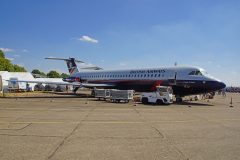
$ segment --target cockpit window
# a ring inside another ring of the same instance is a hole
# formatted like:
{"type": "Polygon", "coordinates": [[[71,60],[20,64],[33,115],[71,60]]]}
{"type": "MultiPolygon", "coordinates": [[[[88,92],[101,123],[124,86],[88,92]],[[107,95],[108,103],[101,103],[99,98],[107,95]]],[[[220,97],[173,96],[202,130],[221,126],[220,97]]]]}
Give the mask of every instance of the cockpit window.
{"type": "Polygon", "coordinates": [[[191,75],[195,75],[195,71],[192,71],[188,74],[191,75]]]}
{"type": "Polygon", "coordinates": [[[203,74],[199,71],[196,71],[195,75],[201,75],[203,74]]]}
{"type": "Polygon", "coordinates": [[[194,71],[192,71],[188,74],[191,75],[204,75],[198,70],[194,71]]]}

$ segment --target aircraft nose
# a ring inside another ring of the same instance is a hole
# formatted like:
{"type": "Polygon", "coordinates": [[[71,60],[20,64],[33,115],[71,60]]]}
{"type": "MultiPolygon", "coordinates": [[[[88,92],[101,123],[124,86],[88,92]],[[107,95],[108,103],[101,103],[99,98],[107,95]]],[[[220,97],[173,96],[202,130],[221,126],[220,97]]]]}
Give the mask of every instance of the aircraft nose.
{"type": "Polygon", "coordinates": [[[226,84],[222,82],[217,82],[216,85],[216,89],[218,90],[222,89],[226,87],[226,84]]]}
{"type": "Polygon", "coordinates": [[[207,82],[206,85],[207,83],[207,87],[209,91],[210,92],[217,91],[222,89],[226,87],[225,83],[222,82],[217,80],[215,80],[213,81],[207,82]]]}
{"type": "Polygon", "coordinates": [[[220,82],[221,89],[226,88],[226,84],[222,82],[220,82]]]}

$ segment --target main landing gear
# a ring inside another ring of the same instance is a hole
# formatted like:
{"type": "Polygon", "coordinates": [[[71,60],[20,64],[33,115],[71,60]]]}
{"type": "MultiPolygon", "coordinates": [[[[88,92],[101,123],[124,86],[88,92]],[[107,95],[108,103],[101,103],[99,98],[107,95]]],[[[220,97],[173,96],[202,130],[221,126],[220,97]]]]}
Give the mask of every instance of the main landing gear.
{"type": "Polygon", "coordinates": [[[79,89],[79,87],[75,87],[73,91],[74,93],[75,94],[76,94],[78,89],[79,89]]]}
{"type": "Polygon", "coordinates": [[[176,103],[182,103],[183,102],[183,98],[179,96],[176,96],[176,103]]]}

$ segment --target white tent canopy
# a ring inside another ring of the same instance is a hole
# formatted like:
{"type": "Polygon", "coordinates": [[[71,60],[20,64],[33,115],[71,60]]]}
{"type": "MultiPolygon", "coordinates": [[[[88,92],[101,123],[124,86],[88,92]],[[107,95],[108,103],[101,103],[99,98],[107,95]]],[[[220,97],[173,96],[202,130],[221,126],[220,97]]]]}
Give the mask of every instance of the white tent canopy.
{"type": "MultiPolygon", "coordinates": [[[[9,83],[12,83],[7,81],[8,80],[9,80],[13,78],[19,80],[34,80],[34,78],[31,73],[27,72],[12,72],[4,71],[0,71],[1,80],[0,81],[2,84],[0,86],[3,86],[1,87],[0,88],[1,89],[5,91],[7,91],[9,88],[9,83]]],[[[21,89],[25,90],[27,86],[27,83],[23,82],[18,82],[19,89],[21,89]]],[[[29,87],[32,88],[33,91],[34,89],[35,84],[29,84],[29,87]]]]}

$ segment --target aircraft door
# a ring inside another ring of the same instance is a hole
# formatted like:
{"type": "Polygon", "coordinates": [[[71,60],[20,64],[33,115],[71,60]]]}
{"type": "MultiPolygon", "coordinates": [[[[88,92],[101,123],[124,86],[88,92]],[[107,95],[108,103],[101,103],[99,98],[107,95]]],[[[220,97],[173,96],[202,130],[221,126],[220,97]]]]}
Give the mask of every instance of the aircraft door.
{"type": "Polygon", "coordinates": [[[174,72],[174,74],[172,74],[169,80],[169,85],[176,85],[177,83],[177,72],[174,72]]]}
{"type": "Polygon", "coordinates": [[[4,91],[3,90],[3,85],[2,76],[0,76],[0,92],[4,91]]]}

